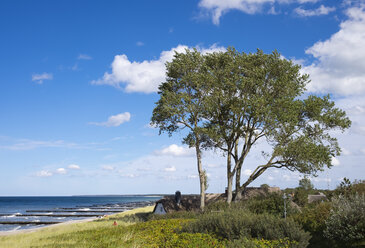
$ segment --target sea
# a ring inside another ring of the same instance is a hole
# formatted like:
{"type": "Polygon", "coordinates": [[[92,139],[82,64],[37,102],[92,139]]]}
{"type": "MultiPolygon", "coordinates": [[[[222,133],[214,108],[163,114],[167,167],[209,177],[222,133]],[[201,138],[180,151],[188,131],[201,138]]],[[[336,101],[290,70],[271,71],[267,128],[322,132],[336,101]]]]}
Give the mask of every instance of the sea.
{"type": "Polygon", "coordinates": [[[25,229],[37,228],[57,223],[73,220],[77,220],[94,217],[99,218],[103,216],[117,213],[136,208],[150,205],[154,205],[154,202],[162,198],[162,196],[152,195],[130,195],[116,196],[111,196],[37,196],[17,197],[0,197],[0,231],[9,231],[25,229]]]}

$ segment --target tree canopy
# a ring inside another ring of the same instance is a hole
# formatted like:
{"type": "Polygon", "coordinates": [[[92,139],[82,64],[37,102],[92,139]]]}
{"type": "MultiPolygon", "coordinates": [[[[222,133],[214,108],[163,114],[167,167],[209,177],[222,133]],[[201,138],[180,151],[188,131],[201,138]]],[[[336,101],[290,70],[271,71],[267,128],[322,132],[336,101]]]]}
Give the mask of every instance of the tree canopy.
{"type": "Polygon", "coordinates": [[[337,139],[330,135],[331,130],[338,129],[343,131],[352,124],[343,110],[336,108],[329,95],[322,96],[308,95],[304,94],[305,88],[309,81],[309,75],[301,75],[300,66],[282,57],[275,51],[270,54],[264,54],[260,49],[255,53],[241,53],[230,47],[226,52],[218,52],[207,54],[202,54],[195,50],[177,54],[172,62],[167,64],[167,80],[160,87],[160,93],[161,97],[153,113],[152,122],[159,127],[161,131],[166,131],[170,134],[182,127],[189,127],[190,133],[184,138],[184,142],[196,148],[199,156],[202,147],[208,149],[213,148],[222,150],[227,158],[227,171],[228,203],[232,198],[232,179],[236,176],[236,191],[235,198],[240,200],[241,194],[250,183],[270,168],[285,168],[291,171],[296,171],[308,175],[314,175],[326,167],[331,168],[331,158],[340,155],[340,149],[337,139]],[[262,152],[266,162],[262,164],[257,164],[256,168],[244,183],[241,183],[241,171],[247,156],[259,140],[265,140],[272,148],[262,152]]]}

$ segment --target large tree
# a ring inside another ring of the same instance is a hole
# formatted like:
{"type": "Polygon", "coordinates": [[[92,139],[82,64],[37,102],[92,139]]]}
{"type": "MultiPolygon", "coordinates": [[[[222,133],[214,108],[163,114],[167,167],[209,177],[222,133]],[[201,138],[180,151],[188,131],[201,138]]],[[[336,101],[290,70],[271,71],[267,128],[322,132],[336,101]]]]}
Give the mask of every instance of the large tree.
{"type": "Polygon", "coordinates": [[[205,138],[203,130],[204,98],[207,93],[204,84],[204,56],[195,50],[186,50],[185,53],[176,53],[172,62],[166,63],[166,81],[159,86],[159,92],[160,98],[156,104],[151,121],[152,125],[156,125],[159,129],[160,133],[167,132],[170,136],[175,132],[184,129],[188,130],[187,134],[182,141],[190,147],[195,147],[197,163],[197,167],[200,181],[200,207],[203,211],[205,206],[206,175],[202,165],[202,151],[201,146],[205,138]]]}
{"type": "Polygon", "coordinates": [[[182,54],[176,54],[172,62],[167,63],[167,80],[159,88],[160,99],[153,113],[152,122],[160,128],[160,132],[167,132],[171,135],[174,131],[187,128],[189,132],[183,141],[191,147],[195,147],[196,151],[201,193],[201,208],[204,208],[205,175],[201,162],[201,148],[216,148],[223,151],[227,159],[227,170],[228,202],[232,201],[232,187],[234,175],[236,177],[236,190],[235,199],[239,200],[248,185],[270,168],[283,168],[309,175],[313,175],[327,167],[331,167],[331,158],[340,154],[340,148],[336,139],[330,136],[330,131],[337,129],[344,130],[350,126],[351,122],[346,116],[345,112],[335,107],[329,96],[304,95],[305,88],[309,81],[309,76],[300,74],[300,67],[283,58],[276,51],[271,54],[264,54],[260,49],[255,53],[246,54],[237,52],[234,48],[230,48],[225,52],[220,52],[203,55],[196,51],[188,51],[182,54]],[[259,140],[265,140],[271,148],[262,152],[266,162],[258,165],[245,182],[241,184],[241,172],[247,157],[259,140]]]}
{"type": "MultiPolygon", "coordinates": [[[[230,180],[236,172],[236,192],[235,199],[239,200],[248,185],[270,168],[285,168],[290,170],[313,175],[327,167],[331,167],[331,158],[340,154],[340,150],[337,140],[330,136],[329,132],[334,129],[344,130],[350,126],[351,122],[346,116],[345,112],[335,107],[329,96],[304,96],[305,87],[309,80],[309,76],[300,74],[300,67],[281,57],[276,51],[271,54],[265,54],[260,50],[253,54],[239,53],[233,49],[229,49],[225,52],[206,55],[207,74],[206,79],[211,86],[211,90],[206,102],[206,130],[210,139],[208,144],[226,151],[227,157],[228,193],[232,184],[230,180]],[[260,140],[265,140],[270,145],[271,149],[262,152],[266,160],[264,164],[258,165],[245,182],[241,184],[241,171],[247,156],[254,146],[260,140]],[[231,171],[231,157],[235,164],[231,171]]],[[[231,197],[228,195],[228,203],[231,197]]]]}

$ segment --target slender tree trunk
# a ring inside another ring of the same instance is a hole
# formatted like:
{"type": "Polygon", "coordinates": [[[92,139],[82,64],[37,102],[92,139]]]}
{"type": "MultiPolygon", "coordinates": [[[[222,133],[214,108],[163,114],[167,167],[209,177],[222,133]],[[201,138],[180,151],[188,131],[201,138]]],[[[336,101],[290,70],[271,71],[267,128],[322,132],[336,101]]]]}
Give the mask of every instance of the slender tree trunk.
{"type": "Polygon", "coordinates": [[[196,146],[196,150],[197,164],[199,176],[200,182],[200,207],[201,211],[204,211],[205,205],[205,175],[204,171],[202,167],[201,156],[200,144],[197,139],[196,146]]]}
{"type": "Polygon", "coordinates": [[[233,179],[234,173],[231,172],[231,155],[228,151],[227,156],[227,202],[229,205],[232,201],[232,193],[233,179]]]}
{"type": "Polygon", "coordinates": [[[235,157],[236,155],[235,163],[237,164],[236,168],[236,180],[235,189],[236,193],[234,199],[234,201],[238,201],[242,199],[242,194],[240,189],[241,183],[241,174],[242,164],[244,163],[240,163],[238,159],[238,140],[236,140],[235,145],[235,157]]]}
{"type": "Polygon", "coordinates": [[[236,183],[235,188],[236,192],[235,196],[234,201],[238,201],[242,199],[242,192],[240,188],[241,184],[240,182],[241,176],[241,169],[242,165],[238,165],[240,166],[237,166],[236,177],[236,183]]]}

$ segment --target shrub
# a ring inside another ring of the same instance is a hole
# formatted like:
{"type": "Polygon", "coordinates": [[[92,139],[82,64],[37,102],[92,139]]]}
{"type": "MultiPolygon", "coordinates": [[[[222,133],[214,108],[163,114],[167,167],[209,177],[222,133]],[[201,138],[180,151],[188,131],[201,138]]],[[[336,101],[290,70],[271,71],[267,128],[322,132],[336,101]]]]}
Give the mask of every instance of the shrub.
{"type": "Polygon", "coordinates": [[[224,247],[224,243],[213,236],[208,234],[196,233],[195,234],[189,233],[180,233],[175,231],[180,229],[182,225],[191,222],[191,220],[181,219],[170,219],[168,220],[155,220],[137,224],[129,227],[133,231],[134,239],[142,240],[143,247],[154,247],[167,248],[178,247],[191,248],[200,247],[205,248],[224,247]]]}
{"type": "Polygon", "coordinates": [[[226,212],[215,214],[214,213],[201,215],[196,221],[185,224],[181,231],[193,233],[208,233],[222,239],[227,239],[231,241],[242,238],[255,238],[269,240],[276,240],[288,238],[291,242],[296,240],[297,244],[291,247],[306,247],[310,238],[310,235],[301,229],[299,225],[290,219],[285,220],[277,217],[264,214],[265,215],[260,215],[252,214],[242,210],[231,210],[230,212],[226,212]]]}
{"type": "Polygon", "coordinates": [[[148,219],[149,220],[153,220],[172,219],[196,219],[200,214],[199,212],[189,211],[176,211],[178,212],[173,212],[162,215],[155,214],[151,214],[148,219]]]}
{"type": "MultiPolygon", "coordinates": [[[[279,216],[283,216],[284,212],[284,204],[282,194],[275,193],[271,193],[266,196],[258,196],[254,198],[247,200],[245,206],[250,212],[257,214],[261,214],[266,213],[275,215],[279,216]]],[[[291,207],[290,203],[289,205],[289,200],[285,200],[287,201],[286,207],[287,205],[287,214],[289,215],[297,212],[297,210],[291,207]]]]}
{"type": "Polygon", "coordinates": [[[245,248],[287,248],[291,247],[296,244],[296,242],[290,241],[287,239],[276,240],[252,239],[242,238],[240,239],[235,240],[228,242],[227,241],[226,247],[229,248],[240,248],[244,247],[245,248]]]}
{"type": "Polygon", "coordinates": [[[325,221],[326,221],[330,214],[331,204],[330,202],[323,202],[321,203],[311,204],[304,208],[302,208],[302,212],[292,216],[292,219],[301,225],[305,231],[310,232],[311,236],[310,243],[309,247],[315,247],[322,248],[326,247],[331,248],[329,247],[334,247],[334,243],[330,240],[325,238],[323,232],[326,227],[325,221]]]}
{"type": "Polygon", "coordinates": [[[356,195],[349,195],[346,197],[341,195],[332,199],[332,204],[333,206],[330,212],[330,216],[326,221],[326,228],[324,232],[325,237],[336,241],[340,243],[345,243],[349,245],[355,244],[357,242],[364,241],[365,237],[365,195],[354,194],[356,195]]]}

